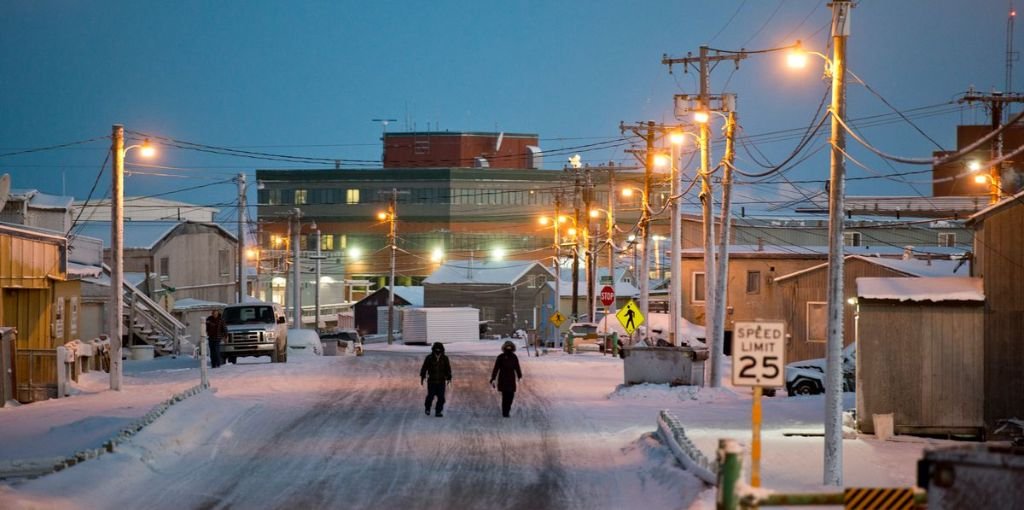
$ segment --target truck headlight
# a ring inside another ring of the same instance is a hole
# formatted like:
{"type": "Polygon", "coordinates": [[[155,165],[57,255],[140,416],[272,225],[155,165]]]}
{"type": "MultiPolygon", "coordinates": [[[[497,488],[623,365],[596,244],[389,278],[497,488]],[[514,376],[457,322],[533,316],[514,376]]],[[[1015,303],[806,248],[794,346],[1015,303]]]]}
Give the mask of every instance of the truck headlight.
{"type": "Polygon", "coordinates": [[[265,333],[267,339],[270,340],[274,340],[276,337],[276,333],[272,331],[269,331],[265,333]]]}

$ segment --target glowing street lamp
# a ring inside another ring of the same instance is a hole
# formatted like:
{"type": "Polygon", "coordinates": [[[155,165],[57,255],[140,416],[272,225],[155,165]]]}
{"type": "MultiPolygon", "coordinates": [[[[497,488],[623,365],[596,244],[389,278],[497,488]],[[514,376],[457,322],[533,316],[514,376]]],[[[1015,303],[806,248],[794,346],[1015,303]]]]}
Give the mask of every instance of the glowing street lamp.
{"type": "Polygon", "coordinates": [[[124,179],[124,161],[127,154],[131,149],[139,148],[141,156],[152,157],[155,153],[155,148],[146,140],[141,144],[124,147],[124,125],[117,124],[112,126],[112,147],[113,163],[111,199],[111,280],[110,341],[111,352],[110,357],[110,390],[121,391],[123,369],[122,354],[123,321],[122,316],[124,305],[123,223],[124,179]]]}

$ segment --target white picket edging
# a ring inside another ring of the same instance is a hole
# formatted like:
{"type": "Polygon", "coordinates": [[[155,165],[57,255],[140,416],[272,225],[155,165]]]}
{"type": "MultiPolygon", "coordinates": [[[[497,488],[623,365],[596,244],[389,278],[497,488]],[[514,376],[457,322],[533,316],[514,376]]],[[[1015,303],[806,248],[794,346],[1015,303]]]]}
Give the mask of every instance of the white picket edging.
{"type": "Polygon", "coordinates": [[[692,472],[699,478],[706,483],[713,486],[717,485],[717,464],[711,460],[693,444],[685,434],[685,430],[679,420],[667,410],[661,410],[658,415],[658,432],[661,439],[667,444],[681,464],[688,470],[692,472]]]}

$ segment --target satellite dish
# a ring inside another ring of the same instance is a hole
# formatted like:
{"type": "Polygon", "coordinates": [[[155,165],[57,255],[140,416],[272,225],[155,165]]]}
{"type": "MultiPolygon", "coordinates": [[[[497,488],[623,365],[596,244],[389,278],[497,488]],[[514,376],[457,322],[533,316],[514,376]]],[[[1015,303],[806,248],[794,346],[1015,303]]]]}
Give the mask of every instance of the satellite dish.
{"type": "Polygon", "coordinates": [[[9,196],[10,188],[10,178],[9,174],[3,174],[0,178],[0,210],[3,209],[9,196]]]}

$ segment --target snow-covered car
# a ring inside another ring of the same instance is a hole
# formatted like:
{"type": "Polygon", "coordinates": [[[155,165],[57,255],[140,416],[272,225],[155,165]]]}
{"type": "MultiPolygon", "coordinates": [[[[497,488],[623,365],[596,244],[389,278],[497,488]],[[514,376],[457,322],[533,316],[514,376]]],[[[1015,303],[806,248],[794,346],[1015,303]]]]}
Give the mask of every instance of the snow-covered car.
{"type": "MultiPolygon", "coordinates": [[[[824,375],[826,364],[826,358],[816,358],[787,364],[785,370],[787,391],[790,396],[819,394],[825,392],[824,375]]],[[[852,343],[842,350],[843,392],[850,392],[855,390],[855,376],[856,354],[855,344],[852,343]]]]}
{"type": "Polygon", "coordinates": [[[287,338],[288,350],[295,354],[310,354],[318,356],[323,355],[323,348],[320,337],[315,331],[307,329],[289,329],[287,338]]]}

